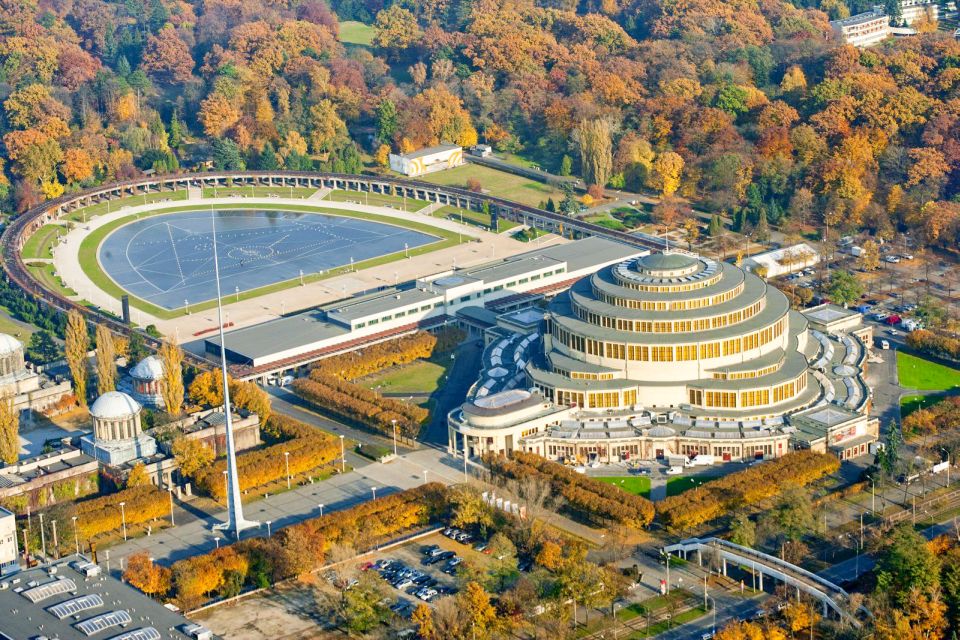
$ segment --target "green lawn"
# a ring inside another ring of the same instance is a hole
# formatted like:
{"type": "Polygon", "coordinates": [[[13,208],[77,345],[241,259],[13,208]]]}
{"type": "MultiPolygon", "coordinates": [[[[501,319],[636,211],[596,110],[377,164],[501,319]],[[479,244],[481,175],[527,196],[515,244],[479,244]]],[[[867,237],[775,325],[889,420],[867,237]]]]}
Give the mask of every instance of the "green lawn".
{"type": "Polygon", "coordinates": [[[399,209],[404,209],[409,212],[416,212],[431,204],[426,201],[387,194],[379,194],[353,191],[333,190],[323,199],[338,202],[345,202],[377,206],[387,206],[399,209]]]}
{"type": "Polygon", "coordinates": [[[948,394],[939,394],[919,395],[912,395],[904,396],[900,399],[901,417],[906,417],[911,413],[922,407],[929,407],[944,399],[948,394]]]}
{"type": "Polygon", "coordinates": [[[23,259],[52,258],[52,247],[57,243],[59,235],[64,234],[68,231],[64,226],[55,224],[47,224],[32,234],[24,245],[22,252],[23,259]]]}
{"type": "MultiPolygon", "coordinates": [[[[426,224],[359,212],[330,209],[315,205],[286,205],[259,201],[251,204],[242,203],[218,205],[218,209],[244,209],[298,211],[356,218],[408,228],[440,237],[438,241],[408,250],[409,255],[414,256],[457,245],[460,241],[471,242],[472,238],[426,224]]],[[[97,256],[98,247],[112,231],[134,220],[136,216],[127,216],[108,223],[90,233],[83,241],[79,250],[79,260],[84,273],[103,291],[119,299],[126,292],[120,287],[100,268],[97,256]]],[[[133,306],[159,318],[169,319],[186,314],[184,309],[168,310],[130,295],[130,301],[133,306]]],[[[238,299],[245,300],[297,286],[300,279],[293,279],[241,293],[238,299]]],[[[400,251],[355,263],[354,270],[360,270],[406,258],[405,251],[400,251]]],[[[304,277],[304,282],[313,282],[337,276],[349,271],[349,265],[319,274],[309,274],[304,277]]],[[[140,219],[149,216],[196,210],[196,205],[186,206],[170,206],[139,215],[140,219]]],[[[190,305],[190,312],[202,311],[216,305],[212,300],[190,305]]]]}
{"type": "Polygon", "coordinates": [[[547,184],[484,166],[473,164],[467,164],[462,166],[421,177],[418,180],[440,185],[465,188],[468,179],[473,178],[479,181],[483,190],[493,196],[500,197],[531,206],[539,206],[549,198],[553,198],[558,204],[564,197],[559,190],[547,184]]]}
{"type": "Polygon", "coordinates": [[[667,495],[672,496],[677,495],[701,484],[717,478],[720,474],[715,475],[683,476],[672,476],[667,479],[667,495]]]}
{"type": "Polygon", "coordinates": [[[693,621],[705,615],[709,612],[701,606],[699,606],[678,614],[670,621],[661,621],[628,636],[628,640],[632,640],[657,636],[673,628],[693,621]]]}
{"type": "Polygon", "coordinates": [[[960,370],[942,365],[902,352],[897,352],[897,366],[900,386],[906,389],[933,390],[946,390],[960,385],[960,370]]]}
{"type": "Polygon", "coordinates": [[[135,206],[169,200],[175,201],[188,199],[188,190],[146,194],[128,197],[104,202],[79,209],[61,218],[63,220],[68,220],[78,222],[106,213],[116,212],[125,207],[135,206]]]}
{"type": "Polygon", "coordinates": [[[628,493],[649,497],[650,491],[650,478],[643,476],[628,476],[626,477],[596,477],[595,479],[605,483],[612,484],[618,487],[628,493]]]}
{"type": "Polygon", "coordinates": [[[618,231],[625,231],[628,229],[621,221],[614,218],[607,212],[588,216],[583,219],[586,221],[610,229],[618,231]]]}
{"type": "Polygon", "coordinates": [[[340,23],[340,39],[342,43],[363,46],[370,46],[376,30],[373,26],[356,21],[346,21],[340,23]]]}
{"type": "Polygon", "coordinates": [[[201,190],[203,198],[210,198],[236,196],[259,197],[267,197],[274,196],[290,198],[306,198],[315,193],[318,189],[299,187],[265,186],[236,186],[234,187],[205,187],[201,190]]]}
{"type": "Polygon", "coordinates": [[[548,232],[538,229],[528,228],[512,235],[513,238],[521,242],[531,242],[542,236],[548,235],[548,232]]]}
{"type": "Polygon", "coordinates": [[[29,343],[30,336],[38,329],[34,326],[12,319],[5,308],[0,307],[0,333],[8,334],[15,337],[26,345],[29,343]]]}
{"type": "Polygon", "coordinates": [[[56,273],[55,266],[51,263],[35,263],[26,265],[28,269],[34,277],[41,281],[48,289],[55,291],[66,297],[72,297],[77,295],[77,292],[64,285],[61,279],[56,273]]]}
{"type": "Polygon", "coordinates": [[[419,360],[404,366],[392,368],[356,381],[366,387],[384,393],[396,393],[429,394],[434,392],[439,386],[447,368],[441,364],[425,360],[419,360]]]}
{"type": "MultiPolygon", "coordinates": [[[[444,218],[489,230],[491,224],[490,215],[475,211],[462,209],[451,206],[444,206],[432,213],[433,217],[444,218]]],[[[498,220],[498,228],[497,232],[504,232],[519,226],[519,224],[505,219],[498,220]]]]}
{"type": "Polygon", "coordinates": [[[648,612],[654,613],[668,607],[672,603],[679,606],[691,596],[690,592],[684,589],[674,589],[665,595],[658,595],[647,599],[637,603],[633,603],[617,611],[616,616],[619,620],[626,621],[633,619],[640,616],[645,616],[648,612]]]}

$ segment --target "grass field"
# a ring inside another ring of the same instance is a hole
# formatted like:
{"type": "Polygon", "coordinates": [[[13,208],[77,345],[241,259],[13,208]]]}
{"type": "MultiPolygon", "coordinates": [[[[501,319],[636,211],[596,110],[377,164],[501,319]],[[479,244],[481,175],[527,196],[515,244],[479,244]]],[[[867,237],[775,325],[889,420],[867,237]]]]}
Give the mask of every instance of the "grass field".
{"type": "Polygon", "coordinates": [[[62,220],[79,221],[88,220],[93,217],[106,213],[116,212],[124,208],[169,200],[173,201],[186,200],[188,196],[188,190],[156,193],[133,196],[101,203],[79,209],[61,218],[62,220]]]}
{"type": "Polygon", "coordinates": [[[429,205],[427,201],[386,194],[381,194],[351,191],[333,190],[323,199],[338,202],[345,202],[375,206],[386,206],[411,212],[419,211],[429,205]]]}
{"type": "Polygon", "coordinates": [[[650,491],[650,478],[642,476],[629,476],[625,477],[596,477],[595,479],[605,483],[614,485],[628,493],[649,497],[650,491]]]}
{"type": "MultiPolygon", "coordinates": [[[[444,218],[465,224],[482,228],[486,230],[490,230],[490,215],[479,212],[457,208],[452,206],[444,206],[432,213],[432,217],[444,218]]],[[[504,232],[517,227],[519,224],[508,220],[500,219],[498,223],[498,228],[497,232],[504,232]]]]}
{"type": "Polygon", "coordinates": [[[202,188],[202,198],[211,198],[237,196],[254,197],[269,197],[273,196],[289,198],[306,198],[316,192],[315,188],[293,187],[269,186],[258,187],[254,186],[238,186],[234,187],[206,187],[202,188]]]}
{"type": "Polygon", "coordinates": [[[32,235],[23,246],[22,255],[24,259],[49,259],[53,257],[52,248],[56,243],[59,235],[67,232],[65,226],[54,224],[48,224],[43,226],[32,235]]]}
{"type": "Polygon", "coordinates": [[[56,273],[55,266],[51,263],[34,263],[26,265],[28,269],[34,277],[41,281],[48,289],[55,291],[66,297],[72,297],[79,294],[65,285],[56,273]]]}
{"type": "Polygon", "coordinates": [[[340,39],[342,43],[363,46],[370,46],[376,30],[373,26],[356,21],[346,21],[340,23],[340,39]]]}
{"type": "Polygon", "coordinates": [[[618,231],[626,231],[627,227],[619,220],[612,217],[608,212],[588,216],[583,219],[586,221],[610,229],[618,231]]]}
{"type": "Polygon", "coordinates": [[[363,378],[357,382],[368,388],[375,389],[382,393],[396,393],[431,394],[438,388],[446,371],[446,367],[433,361],[419,360],[404,366],[394,368],[363,378]]]}
{"type": "Polygon", "coordinates": [[[906,389],[931,390],[946,390],[960,385],[960,370],[942,365],[902,352],[897,352],[897,367],[900,386],[906,389]]]}
{"type": "Polygon", "coordinates": [[[538,229],[528,228],[512,235],[513,238],[521,242],[530,242],[534,241],[538,238],[544,236],[549,235],[548,232],[538,229]]]}
{"type": "Polygon", "coordinates": [[[945,398],[951,394],[939,393],[934,394],[922,395],[912,395],[904,396],[900,399],[901,417],[906,417],[911,413],[922,407],[928,408],[945,398]]]}
{"type": "MultiPolygon", "coordinates": [[[[380,215],[324,208],[320,206],[297,205],[256,202],[219,205],[220,210],[242,209],[275,210],[326,214],[349,217],[393,225],[438,236],[442,239],[433,243],[409,249],[409,256],[415,256],[456,245],[462,240],[459,234],[422,223],[385,217],[380,215]]],[[[118,299],[127,292],[117,285],[100,267],[97,255],[100,244],[114,230],[138,218],[134,216],[127,216],[108,223],[90,233],[82,242],[79,251],[80,265],[84,272],[101,290],[118,299]]],[[[130,295],[131,305],[159,318],[168,319],[185,315],[185,309],[168,310],[130,295]]],[[[247,300],[300,285],[297,278],[240,293],[239,300],[247,300]]],[[[353,268],[358,271],[405,258],[405,251],[401,251],[354,263],[353,268]]],[[[304,277],[304,282],[313,282],[341,275],[349,271],[351,266],[345,266],[318,274],[311,274],[304,277]]],[[[196,205],[188,206],[169,206],[139,216],[139,220],[149,216],[196,210],[196,205]]],[[[216,305],[212,300],[190,305],[190,312],[202,311],[216,305]]],[[[470,236],[462,236],[463,243],[474,241],[470,236]]]]}
{"type": "Polygon", "coordinates": [[[719,474],[715,475],[681,476],[672,476],[667,479],[667,496],[673,496],[682,493],[694,487],[719,477],[719,474]]]}
{"type": "Polygon", "coordinates": [[[5,308],[0,307],[0,333],[8,334],[15,337],[26,345],[29,343],[30,336],[38,329],[34,326],[14,320],[10,316],[5,308]]]}
{"type": "Polygon", "coordinates": [[[559,190],[549,185],[530,179],[476,164],[467,164],[462,166],[428,175],[417,179],[435,184],[465,188],[468,179],[473,178],[479,181],[483,190],[493,196],[500,197],[531,206],[539,206],[549,198],[553,198],[555,202],[562,201],[563,195],[559,190]]]}

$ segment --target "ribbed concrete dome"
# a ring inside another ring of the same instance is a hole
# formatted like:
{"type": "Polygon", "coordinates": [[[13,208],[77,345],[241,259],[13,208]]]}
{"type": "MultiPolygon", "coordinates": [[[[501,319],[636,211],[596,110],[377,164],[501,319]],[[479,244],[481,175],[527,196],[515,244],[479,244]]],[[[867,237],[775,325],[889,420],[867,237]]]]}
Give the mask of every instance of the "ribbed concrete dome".
{"type": "Polygon", "coordinates": [[[694,268],[698,266],[698,259],[690,255],[675,253],[655,253],[638,259],[637,264],[640,271],[647,272],[654,272],[684,270],[694,268]]]}
{"type": "Polygon", "coordinates": [[[673,428],[662,425],[658,425],[649,430],[648,436],[653,437],[672,437],[676,435],[676,432],[673,428]]]}
{"type": "Polygon", "coordinates": [[[7,355],[22,349],[23,345],[19,340],[7,334],[0,333],[0,355],[7,355]]]}
{"type": "Polygon", "coordinates": [[[151,381],[156,381],[161,379],[163,375],[163,364],[159,357],[152,355],[143,359],[134,367],[130,371],[130,376],[138,380],[151,381]]]}
{"type": "Polygon", "coordinates": [[[142,406],[131,397],[125,393],[117,391],[110,391],[100,396],[93,404],[90,408],[90,412],[93,417],[101,420],[110,419],[128,418],[140,412],[142,406]]]}

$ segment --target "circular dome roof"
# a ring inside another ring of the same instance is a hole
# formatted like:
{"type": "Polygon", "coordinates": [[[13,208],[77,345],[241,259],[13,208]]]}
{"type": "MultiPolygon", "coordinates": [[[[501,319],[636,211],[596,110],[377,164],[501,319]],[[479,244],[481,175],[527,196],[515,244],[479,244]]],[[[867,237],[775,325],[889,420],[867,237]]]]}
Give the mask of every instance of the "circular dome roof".
{"type": "Polygon", "coordinates": [[[676,435],[676,431],[672,428],[663,425],[659,425],[652,428],[648,431],[648,437],[671,437],[676,435]]]}
{"type": "Polygon", "coordinates": [[[154,381],[162,379],[163,374],[163,364],[159,357],[152,355],[143,359],[134,367],[130,371],[131,377],[140,380],[154,381]]]}
{"type": "Polygon", "coordinates": [[[14,337],[7,334],[0,333],[0,355],[7,355],[22,349],[23,347],[22,343],[14,337]]]}
{"type": "Polygon", "coordinates": [[[646,272],[657,272],[685,270],[695,270],[699,265],[698,259],[690,255],[675,253],[655,253],[639,258],[637,263],[639,270],[646,272]]]}
{"type": "Polygon", "coordinates": [[[94,418],[101,419],[109,419],[128,418],[140,412],[141,406],[131,397],[125,393],[117,391],[110,391],[100,396],[93,404],[90,408],[90,413],[94,418]]]}

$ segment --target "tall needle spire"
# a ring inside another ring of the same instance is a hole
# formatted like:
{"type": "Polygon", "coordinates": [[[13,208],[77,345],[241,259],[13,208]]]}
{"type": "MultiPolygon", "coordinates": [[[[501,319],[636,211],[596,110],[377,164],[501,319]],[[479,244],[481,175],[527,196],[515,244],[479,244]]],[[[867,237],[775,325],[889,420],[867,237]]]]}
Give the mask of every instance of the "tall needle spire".
{"type": "Polygon", "coordinates": [[[238,541],[242,530],[259,526],[259,522],[244,520],[239,486],[230,403],[222,305],[216,234],[216,219],[214,210],[211,206],[212,248],[216,287],[217,310],[220,345],[221,371],[222,375],[227,457],[227,492],[228,516],[227,522],[215,525],[214,529],[223,530],[233,533],[238,541]]]}

